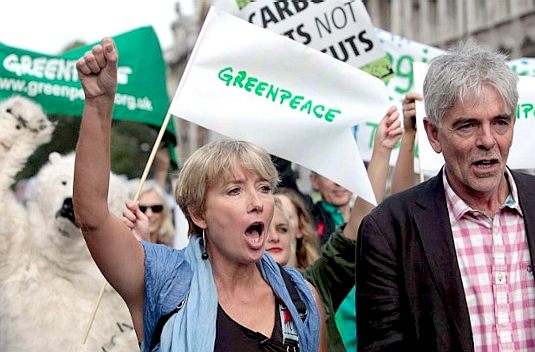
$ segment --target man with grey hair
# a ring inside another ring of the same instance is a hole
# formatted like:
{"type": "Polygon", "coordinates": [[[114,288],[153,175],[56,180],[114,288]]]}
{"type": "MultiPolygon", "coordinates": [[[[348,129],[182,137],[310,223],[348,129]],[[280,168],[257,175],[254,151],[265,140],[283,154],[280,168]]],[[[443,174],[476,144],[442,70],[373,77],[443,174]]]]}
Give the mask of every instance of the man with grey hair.
{"type": "Polygon", "coordinates": [[[424,97],[427,115],[423,123],[433,150],[444,155],[445,165],[436,177],[406,191],[389,197],[364,219],[359,230],[356,271],[358,351],[526,351],[535,349],[535,283],[532,270],[535,245],[535,178],[508,169],[506,163],[512,142],[518,96],[516,75],[506,65],[504,56],[471,44],[466,44],[455,52],[432,59],[424,84],[424,97]]]}

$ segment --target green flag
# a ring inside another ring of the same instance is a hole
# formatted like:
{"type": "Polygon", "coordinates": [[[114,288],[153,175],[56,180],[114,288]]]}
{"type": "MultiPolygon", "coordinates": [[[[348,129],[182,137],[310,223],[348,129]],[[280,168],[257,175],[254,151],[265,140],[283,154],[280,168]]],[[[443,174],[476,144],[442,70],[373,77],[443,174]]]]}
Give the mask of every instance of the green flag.
{"type": "MultiPolygon", "coordinates": [[[[75,116],[82,116],[84,95],[76,71],[76,62],[84,53],[92,48],[93,44],[69,51],[59,56],[55,56],[7,46],[0,44],[0,99],[17,94],[27,96],[39,103],[48,114],[75,116]]],[[[152,27],[142,27],[113,37],[120,53],[118,67],[118,84],[113,115],[114,119],[127,120],[160,127],[164,119],[169,105],[166,87],[165,65],[158,39],[152,27]]],[[[174,127],[171,122],[167,129],[174,137],[174,127]]]]}

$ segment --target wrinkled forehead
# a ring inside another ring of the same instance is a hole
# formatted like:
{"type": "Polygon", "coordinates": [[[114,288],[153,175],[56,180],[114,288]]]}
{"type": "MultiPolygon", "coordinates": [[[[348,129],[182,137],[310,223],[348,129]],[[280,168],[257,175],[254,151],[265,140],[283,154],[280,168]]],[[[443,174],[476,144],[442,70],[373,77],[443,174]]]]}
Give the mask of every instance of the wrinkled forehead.
{"type": "Polygon", "coordinates": [[[267,180],[266,176],[262,175],[259,170],[258,166],[249,164],[240,160],[235,159],[235,160],[229,162],[229,163],[226,167],[222,168],[218,172],[213,175],[210,184],[222,183],[226,184],[234,181],[252,177],[262,180],[267,180]]]}

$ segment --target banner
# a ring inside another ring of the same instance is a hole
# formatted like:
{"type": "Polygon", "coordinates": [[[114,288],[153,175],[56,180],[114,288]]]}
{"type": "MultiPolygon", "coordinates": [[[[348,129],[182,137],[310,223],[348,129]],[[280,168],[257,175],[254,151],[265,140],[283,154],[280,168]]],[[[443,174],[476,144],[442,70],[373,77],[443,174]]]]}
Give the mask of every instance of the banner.
{"type": "Polygon", "coordinates": [[[446,53],[443,50],[411,40],[401,36],[396,35],[375,27],[375,32],[388,56],[394,72],[394,76],[387,84],[389,96],[393,101],[402,101],[406,93],[410,92],[414,89],[413,62],[422,62],[426,63],[434,57],[441,54],[446,53]]]}
{"type": "Polygon", "coordinates": [[[370,202],[375,203],[375,198],[355,141],[352,134],[352,126],[371,116],[383,116],[388,107],[388,100],[384,83],[360,70],[325,55],[302,44],[256,26],[213,7],[207,16],[170,107],[172,114],[232,138],[250,141],[264,148],[271,153],[315,171],[342,185],[370,202]]]}
{"type": "Polygon", "coordinates": [[[376,35],[368,13],[362,1],[335,0],[323,1],[278,1],[266,0],[250,1],[236,0],[239,7],[238,16],[256,25],[280,34],[363,70],[381,79],[386,80],[392,76],[392,71],[385,53],[376,35]]]}
{"type": "MultiPolygon", "coordinates": [[[[519,96],[519,101],[516,108],[516,118],[513,141],[509,154],[507,165],[513,169],[528,169],[535,168],[535,155],[530,153],[535,147],[535,117],[535,93],[532,88],[535,87],[535,77],[527,76],[519,76],[518,88],[519,96]]],[[[418,132],[420,159],[422,169],[433,174],[440,169],[444,164],[444,160],[442,154],[437,154],[432,148],[427,138],[423,125],[423,119],[426,115],[423,101],[416,103],[417,134],[418,132]]],[[[423,81],[429,65],[422,63],[414,63],[415,91],[422,93],[423,89],[423,81]]]]}
{"type": "MultiPolygon", "coordinates": [[[[47,114],[53,114],[71,116],[82,116],[84,94],[79,81],[76,69],[76,61],[97,43],[69,51],[59,56],[54,56],[11,47],[0,44],[0,99],[17,94],[27,96],[42,105],[47,114]]],[[[113,115],[114,119],[128,120],[155,126],[161,126],[169,104],[166,88],[165,66],[157,37],[152,27],[143,27],[114,37],[119,51],[118,84],[113,115]]],[[[167,129],[174,134],[174,128],[171,123],[167,129]]]]}
{"type": "MultiPolygon", "coordinates": [[[[413,64],[418,62],[427,63],[436,56],[446,53],[444,50],[417,42],[401,36],[396,35],[375,27],[375,32],[388,56],[395,76],[386,83],[389,97],[393,104],[398,105],[398,111],[402,114],[401,103],[406,93],[410,92],[415,90],[415,78],[413,68],[413,64]]],[[[370,160],[372,153],[373,137],[379,121],[371,119],[359,125],[357,139],[363,160],[370,160]]],[[[520,76],[535,76],[535,59],[531,58],[522,58],[508,61],[508,65],[520,76]]],[[[418,156],[421,151],[424,153],[432,153],[422,157],[427,159],[431,154],[432,158],[436,158],[434,151],[425,149],[421,150],[420,149],[417,141],[415,152],[415,170],[417,173],[419,169],[418,162],[418,156]]],[[[394,165],[397,158],[397,150],[395,149],[392,154],[390,164],[394,165]]],[[[424,133],[424,141],[428,140],[424,133]]]]}
{"type": "MultiPolygon", "coordinates": [[[[401,101],[406,93],[413,91],[414,87],[414,79],[412,63],[417,62],[427,63],[436,56],[446,53],[445,50],[417,42],[401,36],[390,33],[379,28],[375,28],[375,32],[388,56],[390,60],[394,73],[394,77],[387,84],[389,96],[393,101],[401,101]]],[[[520,76],[535,76],[535,59],[531,58],[522,58],[508,61],[509,67],[520,76]]]]}

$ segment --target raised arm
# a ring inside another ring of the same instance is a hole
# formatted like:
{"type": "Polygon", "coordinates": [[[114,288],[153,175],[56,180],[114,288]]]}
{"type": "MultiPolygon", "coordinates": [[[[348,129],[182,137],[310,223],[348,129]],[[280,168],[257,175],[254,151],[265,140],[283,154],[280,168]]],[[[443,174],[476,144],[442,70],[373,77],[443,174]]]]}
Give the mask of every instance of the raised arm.
{"type": "MultiPolygon", "coordinates": [[[[402,131],[401,125],[399,119],[399,114],[395,106],[391,106],[381,121],[376,131],[372,155],[367,171],[377,202],[380,203],[384,198],[389,166],[390,157],[392,150],[401,137],[402,131]]],[[[373,209],[373,205],[359,197],[357,198],[351,212],[349,220],[343,231],[344,236],[351,239],[356,240],[358,229],[363,218],[373,209]]]]}
{"type": "Polygon", "coordinates": [[[417,93],[411,92],[406,95],[402,103],[403,113],[404,130],[398,156],[394,170],[392,181],[392,193],[396,193],[411,187],[415,185],[414,160],[414,153],[416,134],[416,117],[415,101],[423,99],[421,95],[417,93]]]}
{"type": "Polygon", "coordinates": [[[121,220],[110,213],[107,202],[110,170],[110,147],[111,119],[117,81],[117,70],[118,52],[112,39],[106,38],[77,62],[78,73],[85,95],[85,103],[76,152],[73,192],[73,198],[76,220],[81,228],[88,247],[97,265],[108,281],[124,299],[130,311],[139,341],[143,339],[143,322],[144,268],[144,254],[141,244],[130,234],[130,230],[121,220]]]}

